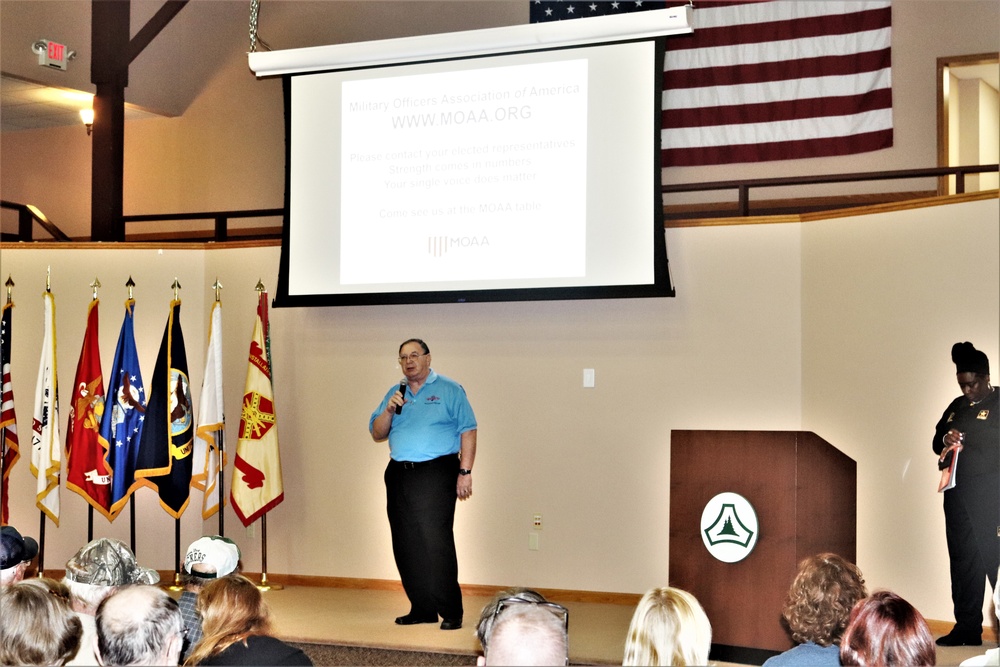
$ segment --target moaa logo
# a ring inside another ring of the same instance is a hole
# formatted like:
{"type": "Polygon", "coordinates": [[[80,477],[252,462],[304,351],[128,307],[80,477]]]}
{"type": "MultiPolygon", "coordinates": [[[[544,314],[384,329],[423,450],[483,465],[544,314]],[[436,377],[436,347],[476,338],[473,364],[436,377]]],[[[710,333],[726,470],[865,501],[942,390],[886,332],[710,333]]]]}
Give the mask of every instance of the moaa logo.
{"type": "Polygon", "coordinates": [[[457,250],[463,250],[487,247],[491,244],[487,236],[463,236],[455,237],[444,235],[429,236],[427,242],[427,252],[434,257],[442,257],[450,251],[457,250]]]}
{"type": "Polygon", "coordinates": [[[732,492],[725,492],[717,495],[708,502],[703,510],[700,523],[702,540],[706,548],[713,557],[722,562],[735,563],[747,557],[755,547],[759,531],[757,515],[753,507],[744,497],[732,492]]]}

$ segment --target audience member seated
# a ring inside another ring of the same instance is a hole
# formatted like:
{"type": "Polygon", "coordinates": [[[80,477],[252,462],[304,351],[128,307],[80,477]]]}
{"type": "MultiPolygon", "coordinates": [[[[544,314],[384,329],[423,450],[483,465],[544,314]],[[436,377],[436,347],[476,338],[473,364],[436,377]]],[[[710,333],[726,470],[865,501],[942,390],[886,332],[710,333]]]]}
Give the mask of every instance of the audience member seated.
{"type": "Polygon", "coordinates": [[[0,528],[0,586],[7,586],[22,580],[30,562],[38,554],[38,544],[32,537],[24,537],[12,526],[6,525],[0,528]]]}
{"type": "Polygon", "coordinates": [[[48,579],[32,579],[0,588],[0,665],[62,665],[78,651],[82,629],[80,622],[69,607],[68,592],[59,582],[48,579]]]}
{"type": "Polygon", "coordinates": [[[76,656],[66,664],[71,665],[97,665],[94,649],[96,630],[95,616],[100,603],[122,586],[134,584],[155,584],[160,580],[157,571],[139,566],[133,553],[124,543],[114,539],[100,538],[89,543],[79,550],[66,564],[66,572],[63,582],[69,590],[71,603],[83,626],[83,633],[80,649],[76,656]]]}
{"type": "Polygon", "coordinates": [[[96,656],[101,665],[178,665],[182,644],[182,622],[177,602],[159,587],[148,585],[133,585],[120,588],[100,603],[96,616],[97,641],[96,656]]]}
{"type": "Polygon", "coordinates": [[[711,625],[702,607],[695,597],[688,592],[675,588],[652,588],[641,598],[633,615],[626,640],[623,665],[707,665],[711,642],[711,625]]]}
{"type": "Polygon", "coordinates": [[[197,598],[204,585],[213,580],[237,572],[241,555],[238,546],[231,540],[221,536],[204,536],[193,542],[187,550],[181,577],[184,589],[179,600],[179,604],[185,628],[184,647],[181,659],[186,660],[190,655],[193,648],[203,638],[202,620],[197,610],[197,598]]]}
{"type": "Polygon", "coordinates": [[[909,666],[932,665],[936,664],[936,646],[924,617],[908,602],[896,594],[888,591],[877,591],[870,597],[858,602],[852,611],[841,642],[840,655],[842,665],[867,667],[872,666],[909,666]]]}
{"type": "Polygon", "coordinates": [[[518,588],[499,592],[483,609],[477,627],[477,635],[481,643],[484,655],[478,658],[478,665],[523,665],[527,666],[568,665],[568,610],[560,605],[549,602],[540,594],[530,589],[518,588]]]}
{"type": "MultiPolygon", "coordinates": [[[[967,659],[960,663],[961,667],[981,667],[988,666],[993,667],[1000,666],[1000,647],[993,649],[989,649],[983,654],[967,659]]],[[[1000,622],[1000,569],[998,569],[998,582],[994,589],[993,600],[995,615],[1000,622]]]]}
{"type": "Polygon", "coordinates": [[[799,665],[806,667],[840,666],[840,641],[854,605],[867,596],[864,579],[856,565],[833,553],[822,553],[803,560],[786,597],[782,615],[797,646],[764,662],[766,667],[791,667],[799,665]]]}
{"type": "Polygon", "coordinates": [[[202,618],[204,637],[194,648],[185,665],[313,665],[304,652],[281,641],[273,636],[270,610],[255,584],[242,575],[234,574],[213,581],[205,585],[198,597],[197,608],[202,618]]]}

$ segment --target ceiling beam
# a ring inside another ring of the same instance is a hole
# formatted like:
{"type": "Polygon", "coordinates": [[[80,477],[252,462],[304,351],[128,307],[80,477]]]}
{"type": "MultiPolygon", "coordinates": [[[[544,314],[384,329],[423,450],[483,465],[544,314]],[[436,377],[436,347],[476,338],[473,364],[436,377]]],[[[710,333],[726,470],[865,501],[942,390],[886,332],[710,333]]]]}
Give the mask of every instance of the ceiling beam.
{"type": "Polygon", "coordinates": [[[189,0],[168,0],[131,40],[128,46],[129,64],[136,58],[185,6],[189,0]]]}

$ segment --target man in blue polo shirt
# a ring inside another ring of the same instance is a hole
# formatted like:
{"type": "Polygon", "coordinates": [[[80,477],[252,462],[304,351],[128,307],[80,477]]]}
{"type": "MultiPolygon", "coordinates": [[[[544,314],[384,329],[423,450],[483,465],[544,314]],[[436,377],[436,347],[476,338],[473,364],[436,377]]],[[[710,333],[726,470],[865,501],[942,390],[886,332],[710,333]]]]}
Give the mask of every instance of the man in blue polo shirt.
{"type": "Polygon", "coordinates": [[[460,384],[432,370],[429,348],[421,339],[409,339],[399,347],[399,361],[405,377],[405,382],[390,389],[370,418],[369,429],[375,442],[389,441],[390,460],[384,475],[387,494],[387,508],[395,560],[411,607],[408,613],[395,619],[396,624],[435,623],[441,615],[441,629],[449,630],[462,628],[463,609],[453,529],[456,499],[467,500],[472,494],[472,469],[476,451],[477,422],[464,390],[460,384]]]}

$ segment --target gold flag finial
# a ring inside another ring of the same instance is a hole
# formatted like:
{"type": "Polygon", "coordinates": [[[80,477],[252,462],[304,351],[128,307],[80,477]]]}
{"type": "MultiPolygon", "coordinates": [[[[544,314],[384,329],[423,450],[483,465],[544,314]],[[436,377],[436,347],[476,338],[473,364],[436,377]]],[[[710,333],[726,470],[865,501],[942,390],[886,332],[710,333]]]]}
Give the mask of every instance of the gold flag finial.
{"type": "Polygon", "coordinates": [[[215,301],[217,302],[221,301],[221,290],[223,287],[217,276],[215,282],[212,286],[215,292],[215,301]]]}
{"type": "Polygon", "coordinates": [[[51,267],[47,265],[46,284],[46,293],[51,292],[51,279],[50,281],[51,273],[51,267]]]}
{"type": "Polygon", "coordinates": [[[7,304],[12,303],[12,288],[16,285],[9,274],[8,278],[5,284],[7,293],[7,304]]]}
{"type": "Polygon", "coordinates": [[[266,289],[261,280],[262,279],[259,279],[257,284],[255,287],[255,289],[258,293],[267,291],[266,290],[266,289]]]}
{"type": "Polygon", "coordinates": [[[130,275],[125,285],[126,285],[128,292],[128,300],[133,300],[133,289],[136,285],[131,276],[130,275]]]}
{"type": "Polygon", "coordinates": [[[181,285],[176,276],[172,286],[174,293],[174,299],[175,301],[179,300],[179,289],[181,289],[181,285]]]}
{"type": "Polygon", "coordinates": [[[93,291],[93,300],[98,300],[98,291],[101,286],[99,279],[95,275],[95,280],[90,285],[93,291]]]}

